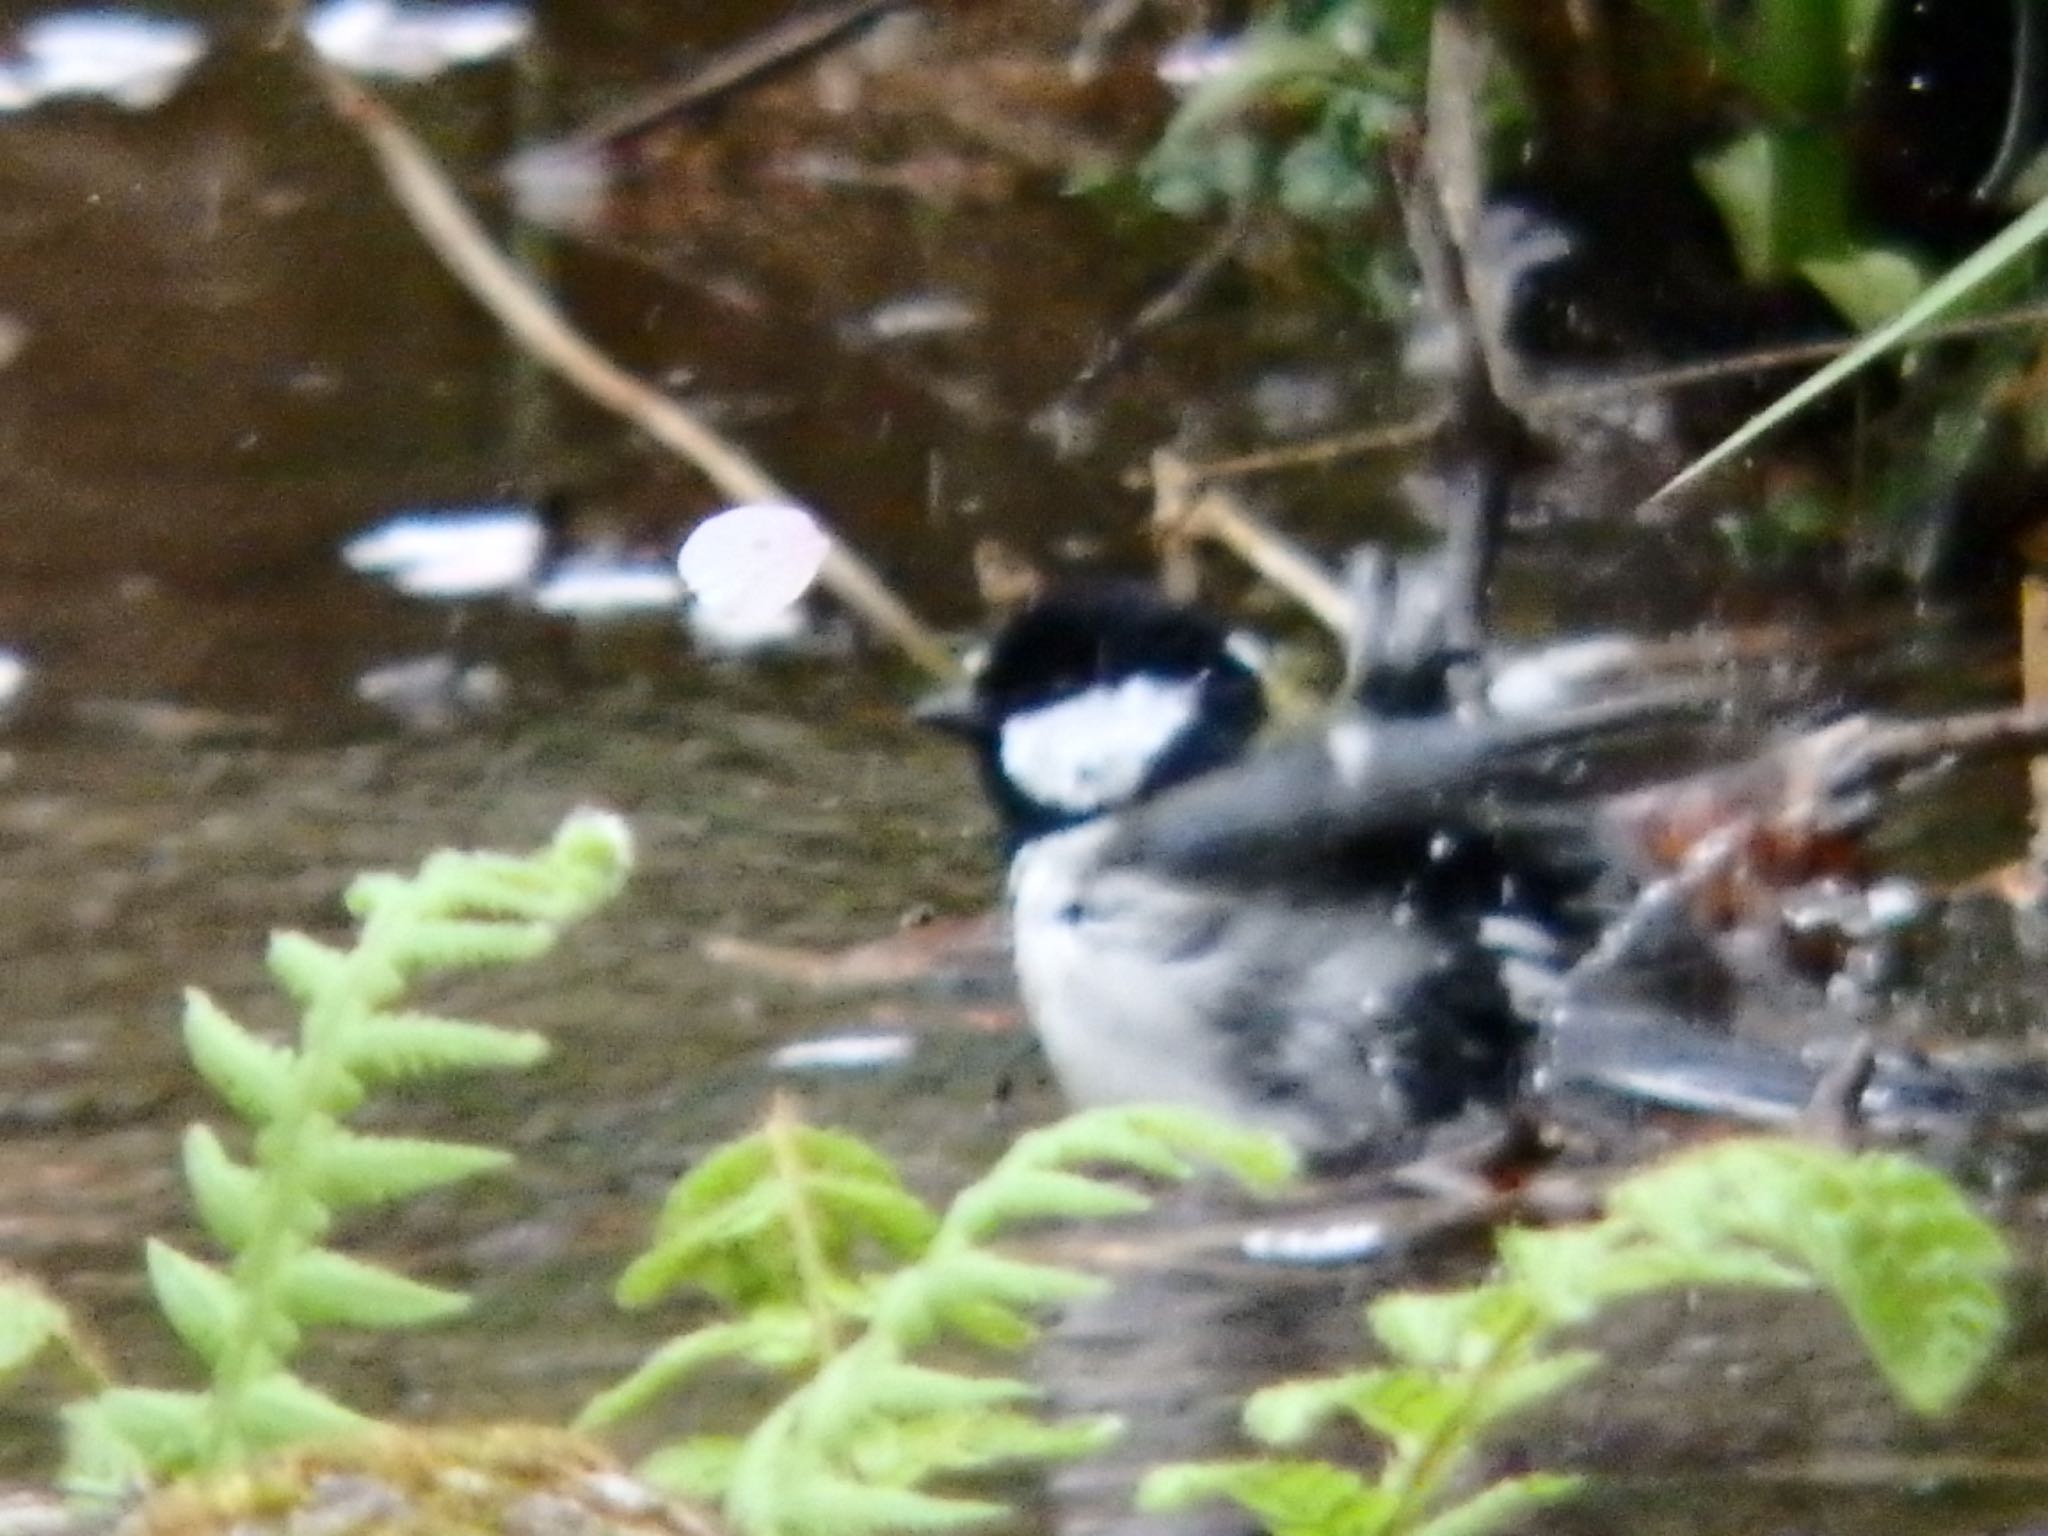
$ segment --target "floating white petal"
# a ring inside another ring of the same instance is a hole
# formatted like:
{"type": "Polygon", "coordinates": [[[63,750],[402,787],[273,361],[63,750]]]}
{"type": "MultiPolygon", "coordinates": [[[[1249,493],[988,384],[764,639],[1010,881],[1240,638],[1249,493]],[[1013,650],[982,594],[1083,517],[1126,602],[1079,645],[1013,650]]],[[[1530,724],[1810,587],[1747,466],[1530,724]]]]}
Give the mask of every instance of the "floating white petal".
{"type": "Polygon", "coordinates": [[[572,557],[555,566],[535,587],[532,604],[543,613],[588,620],[618,619],[674,612],[682,602],[684,591],[681,579],[668,561],[572,557]]]}
{"type": "Polygon", "coordinates": [[[15,57],[0,59],[0,111],[17,111],[57,97],[97,97],[131,110],[147,110],[167,101],[207,50],[205,32],[191,22],[103,11],[52,14],[30,21],[19,30],[15,57]]]}
{"type": "Polygon", "coordinates": [[[790,617],[819,577],[831,548],[830,537],[807,510],[787,504],[754,503],[734,507],[702,521],[684,542],[677,559],[677,571],[690,596],[692,629],[736,635],[804,629],[800,613],[790,617]]]}
{"type": "Polygon", "coordinates": [[[419,81],[458,65],[484,61],[515,49],[527,40],[534,27],[533,11],[528,5],[493,0],[464,4],[400,4],[395,0],[328,0],[308,14],[304,32],[316,51],[335,65],[358,73],[419,81]]]}
{"type": "Polygon", "coordinates": [[[902,1032],[858,1032],[814,1038],[790,1043],[775,1050],[769,1058],[771,1065],[780,1070],[794,1072],[851,1072],[876,1070],[906,1061],[915,1053],[915,1038],[902,1032]]]}
{"type": "Polygon", "coordinates": [[[447,600],[497,595],[518,590],[534,580],[543,552],[546,534],[538,515],[524,506],[494,506],[463,512],[415,512],[402,514],[348,542],[343,549],[343,560],[354,570],[384,578],[406,595],[447,600]]]}

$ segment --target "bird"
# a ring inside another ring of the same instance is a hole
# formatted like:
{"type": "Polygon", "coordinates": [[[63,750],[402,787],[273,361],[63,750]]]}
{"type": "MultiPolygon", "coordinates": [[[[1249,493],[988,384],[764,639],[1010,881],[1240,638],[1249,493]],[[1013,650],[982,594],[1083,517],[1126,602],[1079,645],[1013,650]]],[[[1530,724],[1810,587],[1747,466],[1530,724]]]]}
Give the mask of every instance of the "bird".
{"type": "Polygon", "coordinates": [[[998,631],[969,684],[920,711],[970,744],[1002,831],[1015,968],[1023,1005],[1064,1096],[1081,1105],[1162,1102],[1192,1106],[1288,1139],[1314,1164],[1331,1168],[1385,1155],[1425,1126],[1515,1098],[1532,1038],[1531,978],[1567,965],[1595,934],[1605,866],[1570,803],[1616,740],[1670,709],[1668,698],[1563,707],[1520,718],[1459,710],[1450,687],[1462,658],[1443,645],[1430,584],[1409,581],[1410,599],[1385,603],[1355,663],[1349,704],[1309,731],[1267,742],[1265,692],[1255,664],[1221,621],[1137,583],[1101,582],[1053,590],[998,631]]]}

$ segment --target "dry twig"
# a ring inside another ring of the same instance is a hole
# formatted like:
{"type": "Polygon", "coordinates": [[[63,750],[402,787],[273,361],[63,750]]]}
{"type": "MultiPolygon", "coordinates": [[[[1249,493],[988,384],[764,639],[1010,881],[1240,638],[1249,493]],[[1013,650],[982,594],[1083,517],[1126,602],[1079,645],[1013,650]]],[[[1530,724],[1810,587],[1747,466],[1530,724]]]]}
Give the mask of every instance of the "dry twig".
{"type": "MultiPolygon", "coordinates": [[[[692,462],[722,492],[736,501],[802,502],[734,446],[669,397],[621,369],[583,335],[502,255],[421,146],[385,106],[351,79],[309,59],[338,115],[358,132],[373,153],[397,202],[449,270],[522,346],[595,401],[627,419],[659,443],[692,462]]],[[[835,536],[819,581],[824,587],[936,679],[952,681],[958,667],[945,645],[916,618],[857,553],[835,536]]]]}

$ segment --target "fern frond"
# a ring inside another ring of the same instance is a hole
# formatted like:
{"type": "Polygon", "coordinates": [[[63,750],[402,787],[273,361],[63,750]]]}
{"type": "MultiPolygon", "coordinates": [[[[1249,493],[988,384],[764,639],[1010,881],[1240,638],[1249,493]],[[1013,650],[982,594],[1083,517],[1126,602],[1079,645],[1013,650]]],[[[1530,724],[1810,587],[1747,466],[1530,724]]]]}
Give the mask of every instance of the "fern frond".
{"type": "Polygon", "coordinates": [[[336,1127],[313,1148],[307,1173],[310,1192],[323,1205],[332,1210],[387,1203],[504,1168],[512,1161],[511,1155],[495,1148],[429,1139],[361,1135],[336,1127]]]}
{"type": "Polygon", "coordinates": [[[2005,1244],[1943,1177],[1896,1154],[1853,1155],[1802,1143],[1763,1139],[1716,1143],[1615,1185],[1604,1219],[1578,1227],[1501,1233],[1497,1278],[1459,1292],[1386,1295],[1367,1307],[1367,1326],[1397,1364],[1324,1380],[1288,1383],[1256,1393],[1244,1411],[1246,1431],[1268,1445],[1297,1446],[1334,1417],[1348,1417],[1389,1447],[1385,1465],[1373,1484],[1321,1463],[1273,1459],[1163,1469],[1146,1482],[1146,1507],[1175,1508],[1213,1496],[1234,1500],[1286,1536],[1491,1536],[1576,1491],[1577,1479],[1548,1472],[1508,1478],[1454,1503],[1448,1493],[1488,1428],[1568,1389],[1602,1363],[1593,1350],[1552,1350],[1553,1337],[1626,1297],[1679,1287],[1718,1285],[1827,1291],[1842,1304],[1900,1399],[1922,1412],[1942,1411],[1981,1373],[2004,1328],[2005,1244]]]}
{"type": "Polygon", "coordinates": [[[363,1100],[366,1084],[456,1071],[528,1065],[545,1053],[540,1038],[464,1021],[391,1011],[409,981],[438,971],[525,959],[552,944],[557,929],[616,892],[630,863],[630,845],[616,817],[580,812],[536,856],[436,855],[411,880],[383,874],[358,879],[348,895],[362,929],[346,950],[291,931],[274,934],[265,956],[272,975],[304,1012],[294,1048],[261,1040],[197,988],[186,994],[183,1032],[195,1066],[252,1129],[247,1162],[238,1160],[211,1127],[194,1125],[184,1138],[182,1163],[207,1232],[232,1256],[222,1267],[153,1240],[146,1254],[152,1290],[175,1332],[208,1369],[209,1389],[193,1394],[114,1388],[67,1416],[72,1475],[90,1480],[211,1467],[258,1449],[359,1429],[370,1422],[291,1376],[288,1365],[306,1326],[415,1327],[449,1318],[467,1307],[467,1298],[322,1247],[339,1211],[384,1203],[499,1168],[509,1159],[496,1149],[434,1140],[360,1135],[338,1123],[363,1100]]]}
{"type": "Polygon", "coordinates": [[[723,1492],[728,1512],[749,1536],[862,1536],[887,1529],[951,1530],[998,1517],[1002,1505],[926,1492],[927,1481],[1013,1463],[1057,1460],[1098,1451],[1119,1428],[1106,1418],[1049,1423],[1020,1410],[1037,1392],[1014,1378],[936,1369],[908,1357],[943,1335],[1014,1350],[1035,1336],[1034,1313],[1100,1292],[1104,1282],[1076,1271],[1010,1257],[983,1246],[990,1235],[1028,1221],[1124,1216],[1148,1207],[1144,1193],[1077,1170],[1083,1165],[1182,1180],[1213,1158],[1262,1185],[1293,1165],[1278,1145],[1175,1111],[1124,1109],[1090,1112],[1028,1135],[938,1217],[904,1187],[886,1158],[850,1136],[803,1125],[780,1103],[762,1131],[714,1152],[671,1189],[647,1252],[631,1264],[617,1287],[624,1304],[647,1304],[689,1283],[745,1315],[675,1340],[585,1411],[583,1423],[608,1422],[644,1408],[715,1361],[742,1358],[783,1370],[814,1370],[740,1445],[695,1439],[655,1454],[649,1472],[677,1485],[723,1492]],[[748,1329],[768,1318],[782,1356],[765,1361],[748,1329]],[[864,1325],[857,1338],[840,1345],[834,1334],[843,1323],[864,1325]],[[899,1266],[883,1272],[859,1267],[876,1259],[899,1266]]]}

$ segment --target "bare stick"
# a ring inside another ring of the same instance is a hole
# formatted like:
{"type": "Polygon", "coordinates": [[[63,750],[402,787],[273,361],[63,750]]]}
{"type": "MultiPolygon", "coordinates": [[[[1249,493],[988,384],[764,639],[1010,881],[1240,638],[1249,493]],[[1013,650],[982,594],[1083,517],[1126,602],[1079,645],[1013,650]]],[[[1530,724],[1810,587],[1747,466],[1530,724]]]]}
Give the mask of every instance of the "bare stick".
{"type": "MultiPolygon", "coordinates": [[[[1857,343],[1854,337],[1795,344],[1614,377],[1550,384],[1517,397],[1519,408],[1538,420],[1549,413],[1657,392],[1674,391],[1821,362],[1840,355],[1857,343]]],[[[1190,466],[1204,478],[1226,478],[1322,467],[1351,457],[1413,448],[1427,441],[1441,425],[1448,408],[1440,405],[1410,421],[1370,425],[1294,444],[1195,462],[1190,466]]],[[[1994,313],[1927,327],[1922,339],[1931,342],[2036,327],[2048,321],[2048,304],[2030,303],[1994,313]]],[[[1141,465],[1124,471],[1121,483],[1134,490],[1151,485],[1150,471],[1141,465]]]]}
{"type": "Polygon", "coordinates": [[[1153,477],[1157,493],[1152,527],[1169,557],[1198,539],[1208,538],[1232,550],[1263,577],[1293,597],[1342,639],[1350,634],[1353,621],[1351,604],[1344,591],[1310,555],[1268,526],[1227,491],[1201,485],[1182,460],[1163,449],[1154,456],[1153,477]]]}
{"type": "Polygon", "coordinates": [[[866,21],[909,2],[905,0],[847,0],[840,4],[791,16],[719,53],[686,76],[640,96],[594,120],[565,138],[542,148],[544,153],[595,154],[678,113],[705,105],[724,94],[835,43],[866,21]]]}
{"type": "MultiPolygon", "coordinates": [[[[321,65],[314,67],[338,115],[358,131],[375,156],[398,203],[449,270],[519,343],[592,399],[630,421],[649,436],[694,464],[712,483],[733,500],[798,503],[802,500],[776,482],[744,453],[667,396],[619,368],[560,314],[496,248],[433,162],[391,112],[355,82],[321,65]]],[[[845,542],[835,536],[819,579],[822,585],[927,672],[946,682],[958,677],[958,667],[949,652],[845,542]]]]}

